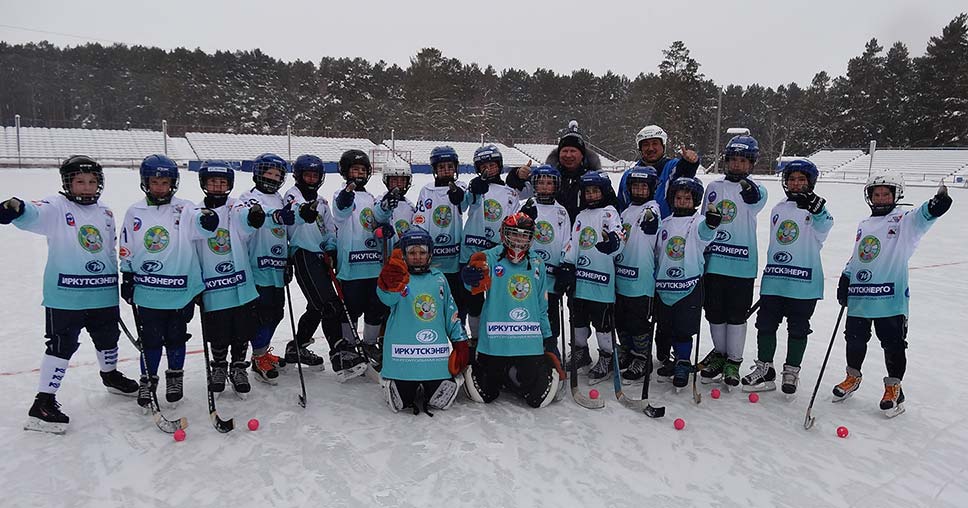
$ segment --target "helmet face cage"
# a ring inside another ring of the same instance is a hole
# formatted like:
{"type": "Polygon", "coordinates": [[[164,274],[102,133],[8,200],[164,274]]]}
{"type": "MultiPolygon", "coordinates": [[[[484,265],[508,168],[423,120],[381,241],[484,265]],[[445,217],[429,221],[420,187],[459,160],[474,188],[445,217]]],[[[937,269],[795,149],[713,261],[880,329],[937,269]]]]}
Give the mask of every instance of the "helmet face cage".
{"type": "Polygon", "coordinates": [[[646,167],[640,167],[634,168],[629,174],[626,183],[628,188],[630,201],[634,204],[639,205],[655,198],[655,192],[657,184],[657,176],[653,167],[650,166],[646,167]],[[634,195],[632,188],[632,183],[638,183],[646,185],[648,189],[648,196],[643,198],[634,195]]]}
{"type": "Polygon", "coordinates": [[[257,189],[267,194],[274,194],[280,189],[285,180],[285,176],[288,170],[288,166],[285,161],[278,156],[273,154],[263,154],[255,159],[253,167],[253,180],[257,189]],[[279,180],[274,180],[266,177],[265,174],[271,169],[278,169],[281,175],[279,180]]]}
{"type": "Polygon", "coordinates": [[[365,186],[372,174],[372,168],[369,157],[362,150],[352,149],[343,153],[339,162],[339,171],[346,181],[354,183],[358,187],[365,186]],[[351,167],[358,164],[365,168],[365,175],[362,177],[350,178],[349,171],[351,167]]]}
{"type": "Polygon", "coordinates": [[[234,187],[234,171],[228,163],[221,161],[205,161],[199,170],[199,180],[200,186],[206,196],[213,197],[224,197],[229,195],[234,187]],[[207,180],[215,177],[222,177],[227,179],[228,183],[228,189],[223,193],[216,193],[209,191],[206,187],[207,180]]]}
{"type": "Polygon", "coordinates": [[[808,179],[807,191],[813,191],[819,174],[815,165],[807,161],[796,160],[789,163],[783,168],[781,178],[781,186],[788,195],[792,193],[788,187],[788,180],[791,175],[798,172],[804,175],[808,179]]]}
{"type": "Polygon", "coordinates": [[[142,191],[154,202],[158,204],[165,204],[169,202],[176,192],[178,188],[179,176],[177,165],[167,157],[154,155],[147,158],[143,161],[140,168],[141,186],[142,191]],[[157,197],[153,196],[150,191],[150,177],[165,177],[170,178],[170,187],[169,191],[165,196],[157,197]]]}
{"type": "Polygon", "coordinates": [[[532,171],[529,179],[532,186],[533,193],[537,202],[541,204],[553,204],[560,189],[561,181],[560,174],[558,170],[548,165],[542,165],[532,171]],[[538,182],[549,178],[553,184],[553,189],[550,194],[539,192],[538,182]]]}
{"type": "Polygon", "coordinates": [[[874,175],[869,179],[865,186],[865,201],[871,209],[873,214],[885,214],[894,209],[904,196],[904,183],[901,175],[894,173],[884,173],[882,174],[874,175]],[[893,203],[886,205],[874,204],[872,198],[875,187],[885,186],[891,190],[893,197],[893,203]]]}
{"type": "Polygon", "coordinates": [[[439,179],[437,168],[438,164],[445,162],[454,162],[454,175],[450,177],[451,181],[456,180],[456,176],[459,170],[459,160],[457,152],[452,147],[446,146],[436,147],[432,150],[430,157],[430,162],[433,175],[435,179],[439,179]]]}
{"type": "Polygon", "coordinates": [[[703,193],[703,187],[701,181],[695,178],[683,177],[678,178],[669,185],[666,196],[667,202],[671,208],[681,213],[687,212],[690,216],[700,206],[703,193]],[[675,204],[675,199],[676,193],[680,190],[686,190],[690,192],[693,201],[691,209],[677,208],[675,204]]]}
{"type": "Polygon", "coordinates": [[[596,208],[608,204],[614,195],[609,178],[600,172],[595,171],[585,173],[581,178],[579,182],[580,191],[579,196],[579,202],[580,208],[596,208]],[[598,187],[601,193],[601,198],[593,202],[589,202],[585,195],[585,190],[590,187],[598,187]]]}
{"type": "Polygon", "coordinates": [[[388,191],[393,190],[390,179],[394,177],[401,177],[406,178],[406,183],[400,190],[400,194],[405,194],[410,188],[412,184],[412,171],[408,163],[406,166],[400,165],[396,165],[391,162],[391,164],[384,168],[382,174],[382,180],[388,191]]]}
{"type": "Polygon", "coordinates": [[[312,190],[316,190],[321,186],[325,179],[325,169],[322,160],[315,156],[311,155],[302,155],[298,157],[293,165],[293,173],[296,184],[312,190]],[[318,173],[319,177],[318,181],[313,184],[306,183],[303,177],[306,172],[313,172],[318,173]]]}
{"type": "Polygon", "coordinates": [[[746,175],[744,174],[731,173],[728,162],[730,158],[736,156],[744,158],[750,162],[751,168],[756,164],[759,154],[759,148],[757,140],[751,136],[743,135],[733,137],[727,144],[723,153],[723,171],[731,181],[737,181],[746,175]]]}
{"type": "Polygon", "coordinates": [[[487,162],[496,162],[498,166],[498,171],[497,175],[500,175],[503,170],[503,157],[499,149],[493,145],[487,145],[477,149],[474,154],[474,163],[475,171],[481,176],[481,165],[487,162]]]}
{"type": "Polygon", "coordinates": [[[506,257],[513,262],[520,262],[527,254],[533,242],[534,236],[534,224],[528,218],[528,223],[518,222],[512,225],[505,221],[501,228],[501,237],[505,250],[506,257]]]}
{"type": "Polygon", "coordinates": [[[433,247],[433,243],[429,233],[417,226],[413,226],[400,237],[399,244],[410,273],[414,274],[425,273],[429,271],[432,259],[433,247]],[[412,263],[409,256],[415,252],[425,252],[427,256],[425,263],[420,264],[412,263]]]}
{"type": "Polygon", "coordinates": [[[87,156],[81,155],[70,156],[61,166],[60,171],[63,191],[65,196],[70,200],[82,205],[89,205],[97,202],[104,188],[104,178],[102,166],[93,159],[87,156]],[[97,182],[97,188],[94,196],[80,196],[74,195],[71,188],[74,177],[82,173],[89,173],[95,175],[97,182]]]}

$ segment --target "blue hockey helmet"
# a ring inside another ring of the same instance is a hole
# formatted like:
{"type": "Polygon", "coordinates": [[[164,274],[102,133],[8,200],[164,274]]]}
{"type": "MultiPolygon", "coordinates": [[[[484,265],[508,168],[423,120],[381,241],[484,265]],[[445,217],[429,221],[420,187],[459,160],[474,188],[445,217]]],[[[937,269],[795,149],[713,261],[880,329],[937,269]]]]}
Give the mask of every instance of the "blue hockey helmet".
{"type": "Polygon", "coordinates": [[[409,272],[413,274],[425,273],[429,271],[433,250],[433,241],[429,233],[419,226],[413,225],[399,238],[398,245],[404,255],[404,259],[407,263],[409,272]],[[412,263],[407,255],[413,247],[423,247],[426,251],[427,257],[425,263],[419,264],[412,263]]]}
{"type": "Polygon", "coordinates": [[[216,197],[227,196],[234,187],[234,170],[228,162],[220,160],[207,160],[202,162],[198,172],[200,185],[203,191],[207,196],[216,197]],[[223,193],[211,193],[206,188],[206,184],[207,180],[215,177],[222,177],[227,179],[228,183],[228,190],[223,193]]]}
{"type": "Polygon", "coordinates": [[[579,183],[580,188],[579,205],[580,209],[604,207],[615,202],[615,194],[610,180],[606,174],[600,171],[588,171],[581,176],[579,183]],[[601,198],[593,202],[589,202],[586,197],[586,189],[592,187],[596,187],[600,189],[601,193],[601,198]]]}
{"type": "Polygon", "coordinates": [[[455,166],[455,173],[457,168],[459,165],[459,159],[458,154],[454,148],[450,146],[438,146],[433,148],[430,155],[430,162],[433,173],[436,178],[437,174],[437,164],[444,162],[453,162],[455,166]]]}
{"type": "Polygon", "coordinates": [[[787,186],[787,181],[790,175],[795,172],[799,172],[805,175],[808,181],[808,190],[812,191],[814,188],[819,175],[819,171],[815,164],[808,160],[804,159],[796,159],[786,164],[781,171],[781,180],[783,189],[789,197],[790,192],[787,186]]]}
{"type": "Polygon", "coordinates": [[[536,201],[541,204],[550,204],[554,203],[560,187],[561,181],[561,176],[558,169],[550,165],[542,164],[537,167],[532,169],[529,178],[536,201]],[[550,178],[554,185],[553,190],[550,194],[538,192],[537,181],[544,178],[550,178]]]}
{"type": "Polygon", "coordinates": [[[263,153],[254,159],[253,164],[253,180],[257,189],[263,193],[272,194],[276,193],[281,187],[285,179],[285,176],[289,169],[288,163],[278,155],[271,153],[263,153]],[[264,175],[271,169],[278,169],[281,175],[279,180],[268,178],[264,175]]]}
{"type": "Polygon", "coordinates": [[[307,154],[298,156],[293,165],[293,174],[297,185],[313,190],[317,190],[321,186],[325,179],[325,170],[323,161],[318,156],[307,154]],[[315,184],[308,184],[302,179],[305,172],[313,172],[318,173],[319,178],[315,184]]]}
{"type": "Polygon", "coordinates": [[[167,156],[159,154],[153,154],[145,158],[142,162],[139,169],[141,182],[141,188],[145,194],[151,198],[153,204],[168,204],[177,190],[179,181],[179,173],[177,164],[167,156]],[[170,178],[171,182],[170,189],[166,196],[159,197],[150,196],[149,183],[150,177],[165,177],[170,178]]]}
{"type": "Polygon", "coordinates": [[[475,149],[474,156],[474,167],[478,174],[480,174],[480,166],[487,162],[496,162],[499,167],[499,175],[503,168],[503,157],[499,149],[494,144],[489,144],[475,149]]]}
{"type": "Polygon", "coordinates": [[[626,179],[626,189],[628,189],[630,200],[632,204],[640,205],[651,199],[655,199],[655,193],[658,179],[656,170],[651,166],[635,166],[629,170],[626,179]],[[648,189],[648,196],[642,197],[631,194],[631,185],[634,183],[644,183],[648,189]]]}
{"type": "Polygon", "coordinates": [[[729,158],[736,156],[747,159],[753,167],[756,163],[760,152],[757,140],[751,136],[747,135],[738,135],[730,139],[725,148],[723,153],[724,165],[724,171],[728,180],[733,181],[737,181],[749,173],[732,173],[729,168],[729,158]]]}
{"type": "Polygon", "coordinates": [[[692,177],[680,177],[669,183],[666,195],[667,202],[674,211],[676,216],[692,215],[701,204],[704,190],[702,182],[698,178],[692,177]],[[692,208],[677,208],[675,205],[675,199],[676,193],[681,190],[685,190],[691,193],[693,204],[692,208]]]}

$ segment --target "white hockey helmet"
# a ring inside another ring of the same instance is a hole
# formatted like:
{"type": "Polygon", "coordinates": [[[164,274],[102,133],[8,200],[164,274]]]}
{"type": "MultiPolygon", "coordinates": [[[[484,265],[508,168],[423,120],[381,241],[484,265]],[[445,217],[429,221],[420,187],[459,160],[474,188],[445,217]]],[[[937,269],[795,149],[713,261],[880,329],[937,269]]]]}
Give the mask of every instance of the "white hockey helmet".
{"type": "Polygon", "coordinates": [[[642,141],[655,138],[660,139],[664,147],[666,147],[668,143],[668,135],[662,128],[656,125],[649,125],[642,128],[636,135],[635,141],[637,151],[640,147],[642,141]]]}
{"type": "Polygon", "coordinates": [[[865,199],[867,203],[875,213],[879,211],[886,213],[895,207],[904,198],[904,182],[901,173],[890,171],[885,171],[873,174],[869,177],[864,187],[865,199]],[[871,200],[873,189],[879,186],[885,186],[891,189],[894,197],[894,201],[890,206],[874,205],[871,200]]]}
{"type": "Polygon", "coordinates": [[[398,157],[390,157],[382,171],[382,180],[389,191],[390,189],[389,177],[405,177],[407,182],[404,188],[400,189],[402,193],[406,193],[411,186],[412,180],[412,170],[410,164],[398,157]]]}

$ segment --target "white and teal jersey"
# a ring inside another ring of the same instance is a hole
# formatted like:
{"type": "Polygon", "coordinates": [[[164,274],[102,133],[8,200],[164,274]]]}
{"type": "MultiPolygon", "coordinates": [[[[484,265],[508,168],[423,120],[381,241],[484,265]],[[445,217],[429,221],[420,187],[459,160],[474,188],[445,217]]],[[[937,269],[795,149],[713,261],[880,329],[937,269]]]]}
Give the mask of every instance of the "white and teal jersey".
{"type": "Polygon", "coordinates": [[[772,210],[771,219],[770,240],[766,266],[763,272],[760,291],[760,295],[771,295],[797,299],[823,299],[824,281],[824,276],[820,252],[824,242],[833,224],[834,220],[825,207],[817,214],[811,214],[806,210],[798,208],[795,201],[789,200],[778,203],[772,210]]]}
{"type": "Polygon", "coordinates": [[[150,206],[144,198],[130,206],[125,215],[121,230],[119,255],[121,271],[134,274],[134,302],[139,306],[154,309],[182,309],[204,289],[200,264],[193,239],[205,233],[198,221],[199,213],[195,205],[187,200],[173,197],[168,204],[150,206]]]}
{"type": "Polygon", "coordinates": [[[653,200],[640,205],[631,205],[621,214],[623,231],[625,236],[625,246],[620,255],[615,258],[616,293],[626,297],[653,296],[655,288],[655,250],[658,234],[647,235],[642,231],[641,224],[644,219],[646,210],[651,209],[654,216],[658,219],[661,213],[658,203],[653,200]]]}
{"type": "Polygon", "coordinates": [[[546,287],[552,293],[555,284],[554,269],[560,264],[562,251],[563,251],[571,233],[571,223],[566,209],[556,202],[552,204],[536,204],[537,214],[535,225],[534,241],[530,250],[538,255],[545,263],[547,275],[546,287]]]}
{"type": "Polygon", "coordinates": [[[609,205],[601,208],[582,210],[577,216],[569,239],[562,252],[561,262],[575,265],[575,284],[574,297],[586,300],[613,304],[615,300],[615,258],[622,253],[624,246],[624,235],[620,215],[613,206],[609,205]],[[599,251],[596,246],[611,231],[619,236],[619,248],[611,254],[605,254],[599,251]]]}
{"type": "MultiPolygon", "coordinates": [[[[415,209],[413,204],[404,197],[397,204],[391,211],[382,210],[380,203],[385,193],[375,200],[377,208],[381,209],[382,214],[388,216],[380,223],[393,225],[395,234],[387,240],[387,256],[395,248],[397,241],[401,235],[410,229],[414,217],[415,209]]],[[[381,252],[383,247],[380,246],[381,252]]]]}
{"type": "MultiPolygon", "coordinates": [[[[289,244],[290,256],[297,249],[302,249],[311,252],[318,253],[336,249],[336,227],[329,203],[325,198],[318,196],[316,202],[317,220],[313,223],[298,223],[287,227],[289,235],[289,244]]],[[[294,209],[298,210],[298,206],[306,202],[301,192],[297,187],[293,187],[285,195],[283,199],[286,204],[293,203],[294,209]]]]}
{"type": "Polygon", "coordinates": [[[466,340],[456,306],[446,279],[440,270],[432,269],[426,274],[411,274],[409,282],[402,291],[393,293],[377,288],[377,295],[382,303],[391,308],[384,338],[382,376],[389,379],[415,381],[446,379],[451,377],[448,368],[451,342],[466,340]]]}
{"type": "Polygon", "coordinates": [[[115,223],[113,212],[107,207],[98,203],[84,206],[77,204],[58,194],[39,201],[25,202],[23,214],[12,222],[17,228],[47,237],[48,255],[44,273],[42,305],[49,308],[68,310],[81,310],[117,306],[119,302],[118,289],[118,272],[115,223]]]}
{"type": "Polygon", "coordinates": [[[520,356],[539,355],[544,353],[543,339],[551,336],[548,308],[546,273],[543,261],[533,252],[529,252],[527,258],[515,264],[502,256],[504,246],[500,245],[484,252],[491,280],[490,288],[487,292],[480,318],[479,339],[477,351],[494,356],[520,356]]]}
{"type": "Polygon", "coordinates": [[[706,189],[703,205],[698,211],[703,214],[711,203],[723,214],[722,222],[717,229],[714,241],[710,243],[707,249],[708,259],[705,272],[740,278],[756,278],[758,270],[758,255],[756,236],[757,214],[764,209],[767,201],[767,192],[764,186],[757,184],[760,194],[759,201],[751,205],[745,203],[740,194],[742,188],[740,184],[723,179],[710,183],[706,189]]]}
{"type": "Polygon", "coordinates": [[[489,249],[500,243],[500,227],[505,218],[517,211],[519,207],[519,195],[517,190],[502,184],[491,183],[485,195],[475,195],[469,191],[465,194],[463,208],[467,210],[467,220],[464,226],[463,244],[460,254],[460,263],[465,264],[474,253],[489,249]]]}
{"type": "MultiPolygon", "coordinates": [[[[412,223],[427,230],[434,242],[433,246],[432,267],[439,269],[443,273],[456,273],[459,269],[461,245],[463,238],[463,224],[462,217],[463,211],[460,206],[453,205],[450,201],[448,195],[449,186],[436,187],[431,183],[423,187],[420,191],[412,223]]],[[[466,185],[461,182],[455,183],[464,190],[466,195],[466,185]]]]}
{"type": "Polygon", "coordinates": [[[680,217],[672,216],[662,219],[657,237],[656,250],[656,274],[655,291],[664,304],[671,306],[692,292],[703,274],[705,261],[703,253],[706,247],[716,234],[707,226],[704,217],[698,213],[691,216],[680,217]]]}
{"type": "Polygon", "coordinates": [[[909,276],[908,263],[923,236],[936,219],[928,213],[927,202],[917,208],[905,211],[898,208],[885,216],[867,218],[861,221],[857,230],[853,251],[843,273],[850,278],[847,312],[848,316],[868,318],[888,317],[898,315],[908,315],[910,293],[908,280],[909,276]]]}
{"type": "MultiPolygon", "coordinates": [[[[213,232],[202,230],[195,238],[195,246],[199,257],[205,289],[203,293],[203,311],[208,312],[236,307],[254,300],[258,295],[252,273],[246,242],[257,229],[248,224],[249,205],[245,202],[229,197],[225,205],[212,210],[218,215],[219,221],[217,229],[213,232]]],[[[204,207],[204,201],[197,206],[204,207]]]]}
{"type": "Polygon", "coordinates": [[[356,190],[352,205],[341,211],[336,203],[339,190],[333,195],[333,213],[337,228],[338,270],[338,279],[343,280],[376,279],[382,267],[382,241],[375,238],[374,232],[377,224],[386,222],[386,215],[369,192],[356,190]]]}
{"type": "MultiPolygon", "coordinates": [[[[267,194],[255,189],[242,193],[239,199],[250,206],[257,203],[261,205],[266,214],[266,221],[246,242],[254,281],[256,286],[281,288],[285,286],[284,277],[285,270],[288,259],[288,251],[289,247],[287,225],[274,222],[272,215],[275,211],[283,208],[283,198],[279,193],[267,194]]],[[[296,224],[303,225],[305,223],[296,212],[296,224]]]]}

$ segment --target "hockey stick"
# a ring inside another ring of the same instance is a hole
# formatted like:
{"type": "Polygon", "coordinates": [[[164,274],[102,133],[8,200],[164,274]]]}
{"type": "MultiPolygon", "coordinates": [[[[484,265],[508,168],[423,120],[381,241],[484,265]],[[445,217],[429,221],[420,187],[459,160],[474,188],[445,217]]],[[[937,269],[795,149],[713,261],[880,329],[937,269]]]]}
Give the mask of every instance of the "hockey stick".
{"type": "MultiPolygon", "coordinates": [[[[605,402],[602,398],[593,399],[581,392],[578,386],[578,379],[577,364],[574,357],[575,353],[575,330],[569,318],[570,339],[571,355],[572,354],[570,372],[567,373],[570,377],[570,385],[573,398],[577,404],[588,409],[601,409],[605,407],[605,402]]],[[[564,296],[563,294],[562,303],[559,307],[559,317],[562,323],[562,330],[564,330],[564,296]]]]}
{"type": "MultiPolygon", "coordinates": [[[[613,381],[616,398],[622,405],[630,409],[646,411],[646,415],[650,413],[646,410],[651,407],[648,399],[635,400],[628,397],[624,392],[621,377],[618,348],[617,333],[615,327],[614,310],[611,316],[611,322],[612,328],[611,332],[613,375],[613,381]]],[[[663,413],[665,408],[661,408],[663,413]]],[[[659,408],[652,408],[654,410],[659,408]]]]}
{"type": "MultiPolygon", "coordinates": [[[[650,300],[649,313],[649,337],[648,366],[643,384],[641,400],[649,400],[649,390],[653,364],[652,359],[652,345],[654,342],[655,324],[655,317],[654,313],[655,309],[654,299],[659,297],[656,295],[650,300]]],[[[645,414],[651,418],[660,418],[665,416],[665,406],[659,406],[657,407],[650,404],[643,409],[645,414]]]]}
{"type": "MultiPolygon", "coordinates": [[[[166,419],[161,411],[156,391],[152,389],[151,394],[151,402],[149,406],[154,421],[157,427],[165,433],[172,434],[178,430],[187,428],[188,424],[187,418],[183,417],[173,420],[166,419]]],[[[131,342],[139,351],[139,359],[142,369],[147,373],[146,363],[141,340],[134,337],[120,317],[118,321],[121,328],[124,333],[131,342]]],[[[135,306],[131,306],[134,312],[136,326],[140,336],[140,323],[135,306]]]]}
{"type": "Polygon", "coordinates": [[[811,414],[812,408],[821,383],[822,378],[825,371],[840,324],[845,311],[847,307],[842,305],[839,312],[838,316],[822,365],[820,372],[807,409],[803,427],[808,430],[815,424],[815,418],[811,414]]]}
{"type": "MultiPolygon", "coordinates": [[[[692,381],[693,398],[696,404],[700,404],[702,399],[701,395],[698,390],[697,384],[699,359],[698,358],[700,343],[701,323],[696,334],[695,347],[693,352],[694,360],[693,364],[692,381]]],[[[704,286],[702,281],[700,280],[699,284],[700,294],[700,302],[704,302],[704,286]]]]}
{"type": "Polygon", "coordinates": [[[745,316],[747,321],[756,311],[757,311],[760,306],[760,299],[757,299],[757,300],[748,310],[745,316]]]}
{"type": "Polygon", "coordinates": [[[289,282],[285,282],[285,287],[287,302],[288,313],[296,352],[297,366],[297,370],[300,382],[301,393],[298,397],[298,404],[304,409],[307,404],[307,395],[302,365],[301,350],[301,346],[298,342],[296,335],[296,331],[293,312],[289,282]]]}
{"type": "Polygon", "coordinates": [[[327,270],[339,300],[346,320],[351,331],[359,352],[368,365],[363,374],[372,381],[382,385],[382,378],[379,372],[374,369],[365,348],[362,347],[362,340],[346,305],[342,287],[337,278],[332,266],[327,265],[327,270]]]}
{"type": "MultiPolygon", "coordinates": [[[[208,407],[210,415],[210,419],[215,429],[221,433],[228,433],[234,429],[234,419],[222,420],[219,416],[216,409],[214,392],[209,389],[211,382],[211,376],[210,356],[204,315],[200,315],[202,331],[202,338],[205,361],[206,377],[206,388],[208,400],[208,407]]],[[[203,314],[204,310],[202,307],[201,311],[203,314]]]]}

